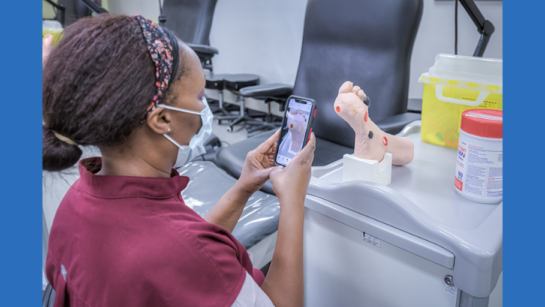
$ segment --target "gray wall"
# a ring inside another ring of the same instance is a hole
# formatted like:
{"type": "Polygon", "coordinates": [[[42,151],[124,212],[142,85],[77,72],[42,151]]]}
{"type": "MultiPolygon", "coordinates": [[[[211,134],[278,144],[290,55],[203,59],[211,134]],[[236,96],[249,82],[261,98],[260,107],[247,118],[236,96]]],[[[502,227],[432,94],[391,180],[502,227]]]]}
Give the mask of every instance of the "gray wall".
{"type": "Polygon", "coordinates": [[[158,20],[159,10],[158,1],[154,0],[108,0],[109,11],[113,13],[129,15],[138,14],[142,15],[147,18],[156,21],[158,20]]]}
{"type": "MultiPolygon", "coordinates": [[[[295,80],[301,46],[306,0],[219,0],[216,9],[210,37],[211,45],[219,49],[221,53],[214,58],[215,71],[219,73],[254,73],[260,75],[263,83],[279,82],[293,84],[295,80]]],[[[422,98],[422,85],[417,82],[419,76],[433,65],[436,53],[454,53],[454,1],[424,0],[424,10],[422,20],[413,51],[409,94],[409,98],[422,98]]],[[[496,30],[491,39],[484,57],[502,58],[502,1],[476,1],[485,17],[495,25],[496,30]]],[[[109,5],[112,12],[128,14],[141,14],[147,17],[156,19],[159,13],[157,1],[151,0],[110,0],[109,5]]],[[[459,54],[471,56],[479,38],[476,28],[460,4],[459,9],[459,54]]]]}
{"type": "Polygon", "coordinates": [[[239,72],[254,73],[261,76],[262,83],[270,83],[277,82],[293,84],[295,81],[302,43],[304,18],[307,0],[277,0],[273,1],[261,0],[218,0],[210,37],[211,44],[220,50],[220,54],[214,61],[214,67],[217,72],[234,73],[239,72]]]}

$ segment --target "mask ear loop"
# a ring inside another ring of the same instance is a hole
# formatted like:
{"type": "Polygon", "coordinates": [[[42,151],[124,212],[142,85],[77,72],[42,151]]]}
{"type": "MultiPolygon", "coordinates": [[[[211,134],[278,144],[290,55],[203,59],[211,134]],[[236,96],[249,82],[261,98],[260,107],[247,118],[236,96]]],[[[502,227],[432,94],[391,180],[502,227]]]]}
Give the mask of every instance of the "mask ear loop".
{"type": "Polygon", "coordinates": [[[172,138],[166,134],[164,134],[164,136],[177,146],[180,148],[182,148],[182,145],[181,145],[172,138]]]}
{"type": "Polygon", "coordinates": [[[156,104],[158,105],[152,107],[149,111],[147,111],[145,116],[140,123],[141,124],[145,123],[147,119],[148,114],[154,110],[155,110],[156,107],[161,107],[167,109],[193,114],[201,116],[205,115],[206,107],[201,111],[200,112],[174,107],[162,104],[156,104]]]}
{"type": "Polygon", "coordinates": [[[157,107],[162,107],[166,109],[174,110],[197,115],[204,115],[204,114],[206,107],[203,110],[199,111],[194,111],[180,108],[174,107],[167,105],[162,104],[158,104],[157,107]]]}
{"type": "MultiPolygon", "coordinates": [[[[164,136],[173,143],[180,149],[178,150],[183,150],[184,147],[177,142],[171,137],[167,134],[163,134],[163,136],[164,136]]],[[[184,162],[184,165],[187,164],[188,161],[193,149],[191,148],[189,148],[189,154],[187,155],[188,159],[184,162]]]]}

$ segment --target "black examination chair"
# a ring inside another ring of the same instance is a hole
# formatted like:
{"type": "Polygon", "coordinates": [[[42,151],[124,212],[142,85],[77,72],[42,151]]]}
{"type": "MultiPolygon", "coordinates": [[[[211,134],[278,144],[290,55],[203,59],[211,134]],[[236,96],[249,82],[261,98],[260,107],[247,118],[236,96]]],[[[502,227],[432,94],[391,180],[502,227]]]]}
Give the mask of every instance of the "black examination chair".
{"type": "MultiPolygon", "coordinates": [[[[420,114],[407,113],[410,65],[413,46],[420,22],[423,8],[423,0],[340,0],[336,1],[324,0],[309,0],[306,9],[302,48],[298,70],[292,94],[315,99],[317,103],[317,112],[313,127],[317,140],[317,144],[313,166],[323,166],[338,160],[346,153],[353,153],[355,134],[349,125],[334,112],[333,104],[342,82],[351,81],[360,86],[371,99],[369,113],[374,122],[384,131],[393,134],[400,132],[405,125],[420,118],[420,114]]],[[[215,160],[217,165],[236,178],[240,176],[246,154],[275,132],[269,131],[222,149],[218,152],[215,160]]],[[[257,85],[243,89],[242,94],[249,97],[272,96],[279,90],[274,87],[257,85]]],[[[269,181],[262,190],[273,195],[272,187],[269,181]]],[[[278,84],[283,90],[285,96],[286,85],[278,84]]]]}
{"type": "Polygon", "coordinates": [[[168,28],[191,48],[193,49],[200,59],[204,69],[213,70],[212,61],[213,56],[218,54],[218,50],[210,46],[209,35],[212,24],[212,19],[216,6],[217,0],[164,0],[163,5],[163,14],[167,17],[165,25],[168,28]]]}

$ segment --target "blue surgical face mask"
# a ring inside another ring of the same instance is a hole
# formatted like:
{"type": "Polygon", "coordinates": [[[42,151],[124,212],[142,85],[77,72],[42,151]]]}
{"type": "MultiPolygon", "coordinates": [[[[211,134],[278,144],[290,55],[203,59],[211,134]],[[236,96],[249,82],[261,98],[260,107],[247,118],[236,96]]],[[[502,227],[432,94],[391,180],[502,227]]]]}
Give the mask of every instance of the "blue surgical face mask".
{"type": "Polygon", "coordinates": [[[212,127],[213,115],[208,105],[206,98],[203,96],[202,101],[206,107],[202,111],[198,112],[174,107],[162,104],[158,104],[157,106],[172,110],[188,113],[199,115],[201,118],[202,126],[198,133],[191,138],[189,145],[181,145],[168,135],[164,134],[165,137],[179,148],[178,154],[174,168],[178,168],[181,167],[194,158],[207,152],[204,145],[212,132],[212,127]]]}

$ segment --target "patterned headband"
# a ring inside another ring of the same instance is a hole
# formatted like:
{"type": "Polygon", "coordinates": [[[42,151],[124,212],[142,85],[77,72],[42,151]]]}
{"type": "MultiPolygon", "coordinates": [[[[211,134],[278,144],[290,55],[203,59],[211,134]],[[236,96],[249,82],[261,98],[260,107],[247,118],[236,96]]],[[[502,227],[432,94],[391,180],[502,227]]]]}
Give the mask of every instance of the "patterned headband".
{"type": "Polygon", "coordinates": [[[155,79],[156,77],[156,93],[151,104],[147,109],[146,116],[155,106],[161,102],[168,88],[170,81],[174,79],[177,71],[179,60],[178,44],[177,39],[169,29],[157,25],[153,22],[139,15],[132,15],[140,24],[145,39],[147,43],[148,50],[154,63],[156,70],[155,79]]]}

